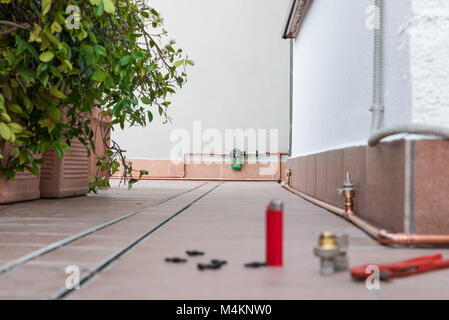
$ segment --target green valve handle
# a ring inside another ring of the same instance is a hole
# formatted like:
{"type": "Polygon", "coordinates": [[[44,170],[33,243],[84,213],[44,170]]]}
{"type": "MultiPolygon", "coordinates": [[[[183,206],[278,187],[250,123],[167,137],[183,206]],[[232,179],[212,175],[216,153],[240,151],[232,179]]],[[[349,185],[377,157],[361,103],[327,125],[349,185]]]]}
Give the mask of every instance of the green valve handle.
{"type": "Polygon", "coordinates": [[[234,170],[241,170],[242,167],[241,158],[238,158],[238,165],[237,167],[236,162],[237,158],[235,158],[233,157],[231,161],[231,168],[234,170]]]}

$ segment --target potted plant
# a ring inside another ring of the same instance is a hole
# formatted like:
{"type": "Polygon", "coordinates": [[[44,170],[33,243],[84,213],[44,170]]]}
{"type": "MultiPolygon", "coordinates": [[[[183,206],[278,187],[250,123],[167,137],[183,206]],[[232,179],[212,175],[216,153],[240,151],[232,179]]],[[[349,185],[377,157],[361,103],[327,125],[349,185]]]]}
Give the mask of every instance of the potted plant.
{"type": "MultiPolygon", "coordinates": [[[[0,149],[4,154],[6,142],[11,145],[13,153],[5,167],[0,168],[0,174],[11,180],[20,172],[27,171],[39,176],[39,166],[43,160],[33,156],[51,152],[60,162],[76,146],[83,145],[88,156],[95,152],[95,142],[92,124],[92,115],[95,109],[107,120],[104,124],[108,133],[112,130],[132,126],[145,126],[153,120],[154,113],[158,113],[165,122],[171,120],[168,116],[169,97],[186,83],[186,66],[195,64],[179,49],[174,49],[174,41],[169,41],[160,14],[143,1],[79,0],[75,6],[64,0],[3,0],[0,4],[0,149]]],[[[106,135],[104,139],[105,155],[98,157],[97,165],[103,170],[103,177],[92,177],[89,187],[95,192],[99,187],[110,186],[107,177],[117,172],[120,166],[124,168],[124,176],[130,185],[138,180],[122,149],[106,135]]]]}

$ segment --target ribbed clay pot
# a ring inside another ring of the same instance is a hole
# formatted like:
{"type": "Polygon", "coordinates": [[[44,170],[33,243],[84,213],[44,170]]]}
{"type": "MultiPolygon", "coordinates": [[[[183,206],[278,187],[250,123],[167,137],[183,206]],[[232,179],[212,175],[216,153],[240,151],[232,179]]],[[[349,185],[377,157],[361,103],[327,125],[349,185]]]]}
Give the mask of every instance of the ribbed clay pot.
{"type": "MultiPolygon", "coordinates": [[[[15,178],[10,180],[3,174],[0,173],[0,204],[4,204],[17,202],[38,199],[40,196],[40,181],[38,177],[25,170],[26,171],[17,173],[15,178]]],[[[2,166],[6,166],[7,156],[11,149],[11,145],[7,144],[2,154],[5,156],[1,163],[2,166]]]]}
{"type": "Polygon", "coordinates": [[[78,141],[73,141],[71,147],[71,152],[64,151],[64,157],[60,162],[53,150],[46,151],[43,155],[44,165],[42,166],[40,184],[41,198],[62,198],[79,196],[87,194],[89,190],[88,186],[89,178],[89,158],[87,152],[86,147],[78,141]]]}

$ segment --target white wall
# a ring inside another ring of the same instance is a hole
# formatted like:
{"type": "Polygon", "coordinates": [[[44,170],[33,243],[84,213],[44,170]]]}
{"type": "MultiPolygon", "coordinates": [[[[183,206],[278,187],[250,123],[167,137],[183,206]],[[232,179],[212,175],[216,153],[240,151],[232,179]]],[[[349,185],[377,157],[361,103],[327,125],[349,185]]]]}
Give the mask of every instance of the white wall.
{"type": "Polygon", "coordinates": [[[213,127],[224,133],[224,129],[279,129],[279,151],[288,151],[289,97],[289,43],[281,38],[285,16],[291,0],[151,0],[151,5],[162,13],[165,18],[166,27],[171,37],[175,38],[178,45],[196,62],[196,66],[190,69],[188,83],[173,100],[169,114],[174,119],[171,124],[163,124],[156,118],[147,129],[133,128],[125,131],[117,130],[113,133],[113,139],[117,140],[128,153],[129,158],[160,159],[168,159],[174,143],[169,138],[172,131],[181,128],[191,131],[195,120],[201,120],[203,131],[213,127]]]}
{"type": "MultiPolygon", "coordinates": [[[[372,83],[373,57],[373,30],[368,29],[366,23],[368,18],[367,9],[375,0],[315,0],[306,18],[295,44],[295,60],[293,142],[293,155],[298,156],[347,146],[366,144],[371,128],[372,83]]],[[[411,82],[408,44],[409,40],[408,27],[411,15],[411,7],[410,0],[386,0],[385,5],[384,28],[384,56],[385,60],[384,70],[385,125],[410,122],[412,118],[411,99],[411,82]]]]}
{"type": "Polygon", "coordinates": [[[409,37],[408,28],[410,24],[411,14],[411,0],[384,0],[384,95],[385,113],[384,118],[386,127],[398,124],[410,123],[412,119],[412,108],[411,93],[412,87],[410,69],[410,60],[409,37]]]}
{"type": "Polygon", "coordinates": [[[413,92],[413,122],[445,126],[449,126],[449,1],[445,0],[413,0],[413,17],[408,26],[408,32],[410,36],[410,44],[411,68],[413,92]]]}
{"type": "Polygon", "coordinates": [[[368,0],[316,0],[312,5],[295,43],[294,76],[293,148],[293,156],[297,156],[333,148],[348,143],[359,142],[366,138],[370,128],[370,114],[368,110],[370,106],[372,97],[371,90],[372,68],[372,32],[365,27],[366,16],[365,9],[372,2],[368,0]]]}

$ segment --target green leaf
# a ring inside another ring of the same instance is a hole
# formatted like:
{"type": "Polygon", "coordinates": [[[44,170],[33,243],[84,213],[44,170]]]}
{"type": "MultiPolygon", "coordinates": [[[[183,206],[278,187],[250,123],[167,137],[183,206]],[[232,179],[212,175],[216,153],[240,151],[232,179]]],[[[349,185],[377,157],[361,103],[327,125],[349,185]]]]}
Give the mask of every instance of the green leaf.
{"type": "Polygon", "coordinates": [[[183,61],[181,60],[176,62],[175,61],[174,65],[176,68],[182,65],[183,63],[183,61]]]}
{"type": "Polygon", "coordinates": [[[194,61],[190,60],[186,60],[186,63],[192,66],[196,65],[195,64],[194,61]]]}
{"type": "Polygon", "coordinates": [[[37,41],[39,37],[42,30],[40,26],[37,23],[36,25],[35,23],[33,32],[30,33],[30,36],[28,41],[31,42],[37,41]]]}
{"type": "Polygon", "coordinates": [[[5,123],[1,122],[0,123],[0,136],[4,139],[8,141],[10,140],[12,133],[10,129],[5,123]]]}
{"type": "Polygon", "coordinates": [[[107,56],[107,52],[105,48],[103,46],[97,45],[96,44],[95,49],[96,53],[98,54],[106,57],[107,56]]]}
{"type": "Polygon", "coordinates": [[[53,0],[42,0],[42,15],[45,16],[49,11],[51,7],[52,1],[53,0]]]}
{"type": "Polygon", "coordinates": [[[148,110],[148,117],[150,124],[153,120],[153,115],[150,110],[149,112],[148,110]]]}
{"type": "Polygon", "coordinates": [[[26,169],[31,173],[34,175],[39,177],[39,170],[36,164],[33,164],[32,167],[26,166],[26,169]]]}
{"type": "Polygon", "coordinates": [[[28,43],[24,43],[25,46],[29,53],[30,52],[36,60],[39,60],[38,52],[37,51],[33,46],[28,43]]]}
{"type": "Polygon", "coordinates": [[[43,62],[49,62],[54,58],[55,54],[51,51],[47,51],[45,52],[41,54],[40,53],[39,59],[43,62]]]}
{"type": "Polygon", "coordinates": [[[97,42],[98,44],[98,42],[97,38],[93,32],[89,31],[88,33],[89,37],[90,40],[96,44],[97,42]]]}
{"type": "Polygon", "coordinates": [[[133,184],[137,183],[139,181],[136,179],[130,179],[128,183],[128,190],[130,190],[132,188],[133,184]]]}
{"type": "Polygon", "coordinates": [[[95,6],[98,6],[101,2],[101,0],[90,0],[90,3],[95,6]]]}
{"type": "Polygon", "coordinates": [[[20,165],[22,165],[28,161],[28,152],[24,149],[23,149],[20,151],[19,160],[20,165]]]}
{"type": "Polygon", "coordinates": [[[67,68],[70,72],[71,71],[73,70],[73,66],[69,60],[68,59],[64,59],[63,62],[63,63],[67,68]]]}
{"type": "Polygon", "coordinates": [[[90,45],[82,45],[81,48],[80,52],[84,57],[84,59],[86,63],[86,65],[90,66],[94,64],[94,48],[90,45]]]}
{"type": "Polygon", "coordinates": [[[56,21],[54,21],[51,26],[51,29],[50,29],[52,33],[58,33],[62,31],[62,26],[56,21]]]}
{"type": "Polygon", "coordinates": [[[146,97],[142,97],[141,100],[144,104],[149,105],[153,104],[152,103],[152,100],[150,98],[146,97]]]}
{"type": "Polygon", "coordinates": [[[79,41],[81,41],[88,37],[88,34],[84,28],[81,28],[81,31],[82,32],[78,33],[77,37],[79,41]]]}
{"type": "Polygon", "coordinates": [[[115,6],[112,0],[101,0],[103,1],[104,9],[107,13],[112,14],[116,13],[115,12],[115,6]]]}
{"type": "Polygon", "coordinates": [[[16,145],[10,152],[10,156],[14,159],[18,158],[20,154],[20,151],[18,147],[16,145]]]}
{"type": "Polygon", "coordinates": [[[128,65],[130,62],[132,57],[129,55],[125,56],[120,59],[120,65],[125,66],[123,65],[128,65]]]}
{"type": "Polygon", "coordinates": [[[43,63],[39,64],[39,65],[37,69],[37,76],[38,76],[48,68],[48,65],[44,63],[43,63]]]}
{"type": "Polygon", "coordinates": [[[7,122],[11,122],[11,119],[9,115],[5,112],[1,112],[0,115],[2,120],[6,121],[7,122]]]}
{"type": "Polygon", "coordinates": [[[108,74],[102,71],[97,71],[93,73],[92,78],[94,80],[100,82],[102,82],[108,78],[108,74]]]}
{"type": "Polygon", "coordinates": [[[94,16],[98,18],[99,17],[103,15],[104,11],[104,7],[103,2],[99,2],[101,3],[97,6],[93,8],[94,16]]]}
{"type": "Polygon", "coordinates": [[[60,41],[52,34],[50,32],[44,31],[45,36],[49,39],[51,43],[52,43],[59,49],[63,48],[62,47],[62,45],[60,41]]]}
{"type": "Polygon", "coordinates": [[[19,133],[23,132],[23,128],[18,124],[12,122],[7,124],[11,131],[11,132],[15,133],[19,133]]]}
{"type": "Polygon", "coordinates": [[[50,88],[49,91],[54,97],[64,100],[67,99],[67,96],[62,92],[54,88],[50,88]]]}
{"type": "Polygon", "coordinates": [[[56,155],[59,161],[61,161],[63,157],[64,153],[63,155],[63,150],[58,145],[54,145],[54,147],[53,148],[56,155]]]}
{"type": "Polygon", "coordinates": [[[9,180],[10,178],[10,180],[14,178],[16,174],[14,170],[10,169],[9,169],[5,171],[5,173],[8,178],[9,180]]]}
{"type": "Polygon", "coordinates": [[[12,103],[8,105],[8,109],[13,112],[19,114],[23,114],[23,110],[19,105],[12,103]]]}
{"type": "Polygon", "coordinates": [[[31,100],[26,96],[27,97],[24,97],[23,101],[25,108],[28,111],[26,112],[31,112],[33,107],[33,104],[31,100]]]}

